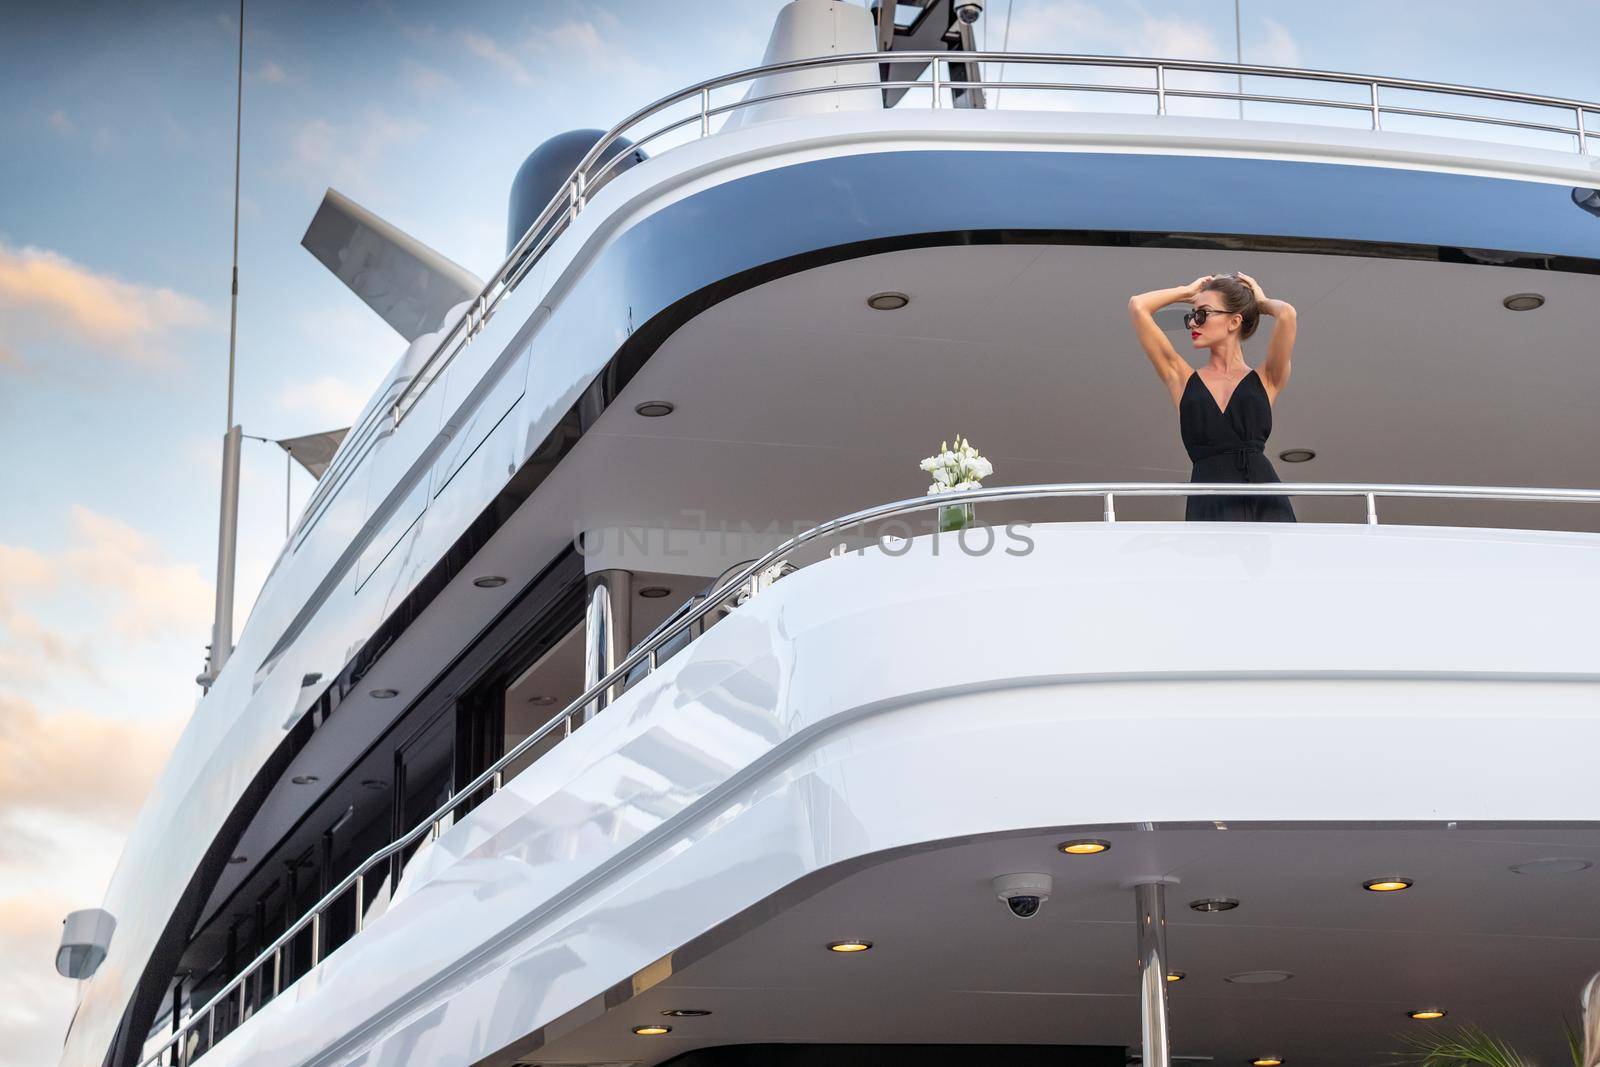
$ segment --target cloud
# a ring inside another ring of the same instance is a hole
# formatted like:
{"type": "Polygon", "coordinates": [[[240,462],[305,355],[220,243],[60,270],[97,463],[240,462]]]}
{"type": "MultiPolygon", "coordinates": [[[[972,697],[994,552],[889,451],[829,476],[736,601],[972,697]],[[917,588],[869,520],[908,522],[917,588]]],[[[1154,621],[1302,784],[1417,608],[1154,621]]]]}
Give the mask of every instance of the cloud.
{"type": "Polygon", "coordinates": [[[1261,20],[1266,29],[1262,39],[1250,43],[1249,58],[1252,63],[1273,66],[1304,67],[1301,50],[1288,29],[1276,20],[1263,16],[1261,20]]]}
{"type": "Polygon", "coordinates": [[[70,137],[76,133],[78,127],[63,110],[57,109],[51,112],[48,118],[49,125],[63,136],[70,137]]]}
{"type": "Polygon", "coordinates": [[[141,637],[169,630],[200,632],[210,621],[213,608],[213,589],[193,564],[166,562],[150,539],[127,523],[75,504],[70,514],[74,542],[62,557],[74,578],[103,593],[109,593],[113,602],[111,623],[126,636],[141,637]]]}
{"type": "Polygon", "coordinates": [[[306,180],[310,187],[320,190],[330,185],[363,186],[389,149],[397,145],[415,141],[427,130],[423,124],[414,120],[396,118],[379,109],[373,109],[361,121],[339,126],[320,118],[308,120],[295,130],[292,137],[293,166],[298,176],[306,180]]]}
{"type": "Polygon", "coordinates": [[[129,826],[180,732],[184,716],[174,714],[153,722],[128,720],[76,710],[44,714],[30,701],[0,693],[0,810],[45,809],[74,815],[119,828],[129,826]]]}
{"type": "Polygon", "coordinates": [[[406,59],[403,65],[406,84],[411,91],[422,96],[431,96],[456,87],[454,81],[442,72],[411,59],[406,59]]]}
{"type": "Polygon", "coordinates": [[[317,419],[317,424],[328,427],[349,426],[363,409],[372,392],[337,376],[328,375],[307,382],[293,383],[283,389],[278,396],[279,406],[292,413],[317,419]]]}
{"type": "Polygon", "coordinates": [[[532,84],[533,80],[531,76],[519,60],[501,49],[490,37],[463,29],[458,35],[461,42],[470,52],[496,66],[516,83],[524,85],[532,84]]]}
{"type": "Polygon", "coordinates": [[[1052,0],[1046,3],[1017,4],[1011,42],[1026,41],[1030,50],[1096,54],[1141,55],[1156,57],[1219,60],[1232,59],[1232,49],[1225,50],[1210,26],[1196,18],[1153,15],[1137,2],[1092,4],[1076,0],[1052,0]]]}
{"type": "Polygon", "coordinates": [[[282,83],[288,80],[288,76],[280,65],[274,61],[268,60],[262,66],[259,75],[261,80],[270,83],[282,83]]]}
{"type": "Polygon", "coordinates": [[[211,320],[203,303],[167,288],[141,285],[98,273],[54,252],[30,246],[15,249],[0,242],[0,350],[17,351],[24,341],[64,336],[118,359],[149,365],[170,362],[167,345],[173,332],[207,324],[211,320]]]}

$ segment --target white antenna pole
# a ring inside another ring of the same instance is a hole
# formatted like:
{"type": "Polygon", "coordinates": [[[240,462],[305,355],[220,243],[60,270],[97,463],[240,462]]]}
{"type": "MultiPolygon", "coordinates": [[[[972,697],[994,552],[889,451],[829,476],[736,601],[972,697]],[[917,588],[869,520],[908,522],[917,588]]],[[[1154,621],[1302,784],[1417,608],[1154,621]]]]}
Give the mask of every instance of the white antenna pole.
{"type": "MultiPolygon", "coordinates": [[[[1245,66],[1245,37],[1238,29],[1238,4],[1241,0],[1234,0],[1234,61],[1240,66],[1245,66]]],[[[1238,75],[1238,117],[1245,118],[1245,75],[1238,75]]]]}
{"type": "Polygon", "coordinates": [[[242,126],[242,81],[244,38],[244,0],[239,0],[238,51],[236,78],[236,127],[232,262],[226,429],[224,441],[215,610],[211,644],[205,670],[197,680],[203,689],[208,689],[220,673],[232,650],[232,623],[236,557],[241,430],[234,420],[238,282],[238,257],[242,126]]]}

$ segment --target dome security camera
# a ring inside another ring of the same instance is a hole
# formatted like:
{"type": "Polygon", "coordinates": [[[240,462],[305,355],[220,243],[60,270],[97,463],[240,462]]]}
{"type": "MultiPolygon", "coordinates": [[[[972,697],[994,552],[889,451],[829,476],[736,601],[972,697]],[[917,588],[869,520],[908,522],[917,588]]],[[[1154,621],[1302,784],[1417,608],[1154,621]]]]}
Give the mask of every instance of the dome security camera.
{"type": "Polygon", "coordinates": [[[982,14],[984,6],[982,0],[956,0],[954,7],[954,14],[960,22],[971,24],[976,22],[982,14]]]}
{"type": "Polygon", "coordinates": [[[1053,887],[1052,875],[1039,873],[1023,873],[1001,876],[992,880],[992,886],[999,900],[1005,903],[1012,915],[1024,919],[1033,917],[1050,897],[1053,887]]]}

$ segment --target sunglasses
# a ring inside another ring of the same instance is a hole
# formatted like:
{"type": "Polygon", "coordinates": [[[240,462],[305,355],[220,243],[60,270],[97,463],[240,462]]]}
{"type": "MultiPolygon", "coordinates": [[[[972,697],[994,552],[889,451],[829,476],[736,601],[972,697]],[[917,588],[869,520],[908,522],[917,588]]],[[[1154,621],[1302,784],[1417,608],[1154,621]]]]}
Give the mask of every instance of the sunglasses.
{"type": "Polygon", "coordinates": [[[1231,314],[1221,309],[1212,308],[1201,306],[1190,312],[1184,314],[1183,321],[1186,329],[1192,329],[1198,325],[1204,325],[1209,315],[1214,314],[1231,314]]]}

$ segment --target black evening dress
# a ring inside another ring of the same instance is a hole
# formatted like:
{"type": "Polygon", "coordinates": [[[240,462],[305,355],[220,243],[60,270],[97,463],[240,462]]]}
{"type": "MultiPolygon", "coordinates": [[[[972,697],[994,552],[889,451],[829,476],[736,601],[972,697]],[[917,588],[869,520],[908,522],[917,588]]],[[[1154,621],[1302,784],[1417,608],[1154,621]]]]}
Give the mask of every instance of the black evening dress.
{"type": "MultiPolygon", "coordinates": [[[[1197,372],[1191,372],[1178,406],[1182,440],[1193,465],[1191,483],[1273,483],[1281,481],[1264,452],[1272,427],[1271,402],[1256,370],[1251,370],[1237,385],[1223,411],[1197,372]]],[[[1287,496],[1196,496],[1187,498],[1185,521],[1248,521],[1295,522],[1295,515],[1287,496]]]]}

